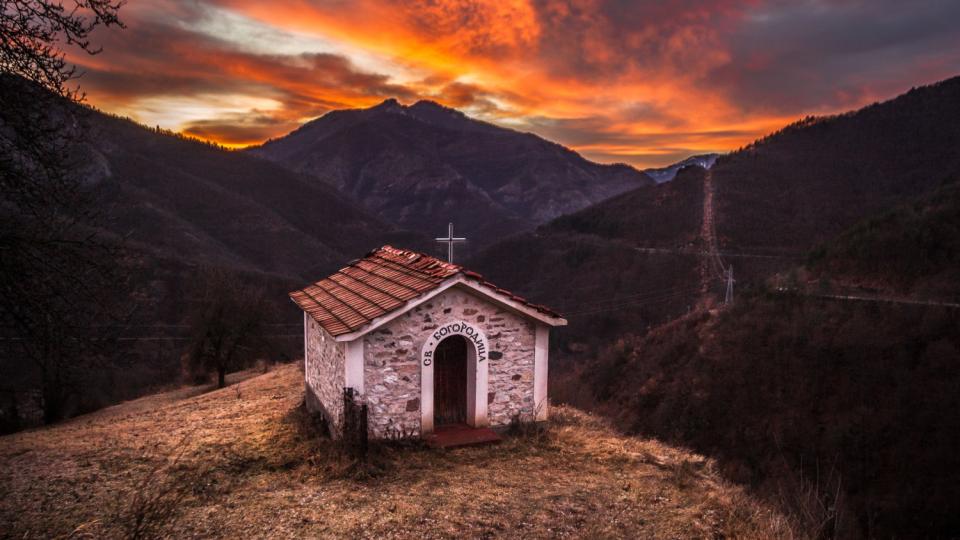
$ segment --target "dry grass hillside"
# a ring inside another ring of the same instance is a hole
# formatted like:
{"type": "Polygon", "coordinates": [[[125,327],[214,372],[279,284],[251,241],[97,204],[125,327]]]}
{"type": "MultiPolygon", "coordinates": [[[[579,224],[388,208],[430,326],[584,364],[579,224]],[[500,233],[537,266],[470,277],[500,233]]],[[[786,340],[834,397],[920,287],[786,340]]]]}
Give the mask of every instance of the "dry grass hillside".
{"type": "Polygon", "coordinates": [[[376,447],[372,475],[358,476],[331,442],[318,437],[302,407],[302,374],[295,363],[206,394],[194,388],[156,395],[114,406],[63,424],[0,438],[0,538],[99,537],[460,537],[610,537],[649,538],[792,537],[790,525],[782,516],[719,479],[710,460],[656,442],[620,436],[596,418],[570,408],[555,408],[551,423],[544,432],[527,429],[495,446],[440,451],[409,445],[376,447]]]}

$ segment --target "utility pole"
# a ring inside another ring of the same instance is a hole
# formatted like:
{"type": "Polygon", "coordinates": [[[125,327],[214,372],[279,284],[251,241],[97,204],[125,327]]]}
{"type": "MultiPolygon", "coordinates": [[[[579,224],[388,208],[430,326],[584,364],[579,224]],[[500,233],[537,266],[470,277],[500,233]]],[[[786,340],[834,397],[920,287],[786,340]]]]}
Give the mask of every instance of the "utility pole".
{"type": "Polygon", "coordinates": [[[448,262],[453,264],[453,252],[455,243],[466,242],[467,238],[458,238],[454,237],[454,225],[452,222],[448,224],[448,234],[446,238],[441,237],[434,239],[438,242],[447,244],[448,250],[448,262]]]}
{"type": "Polygon", "coordinates": [[[726,290],[724,304],[731,304],[733,301],[734,285],[733,268],[732,264],[727,267],[726,276],[726,290]]]}

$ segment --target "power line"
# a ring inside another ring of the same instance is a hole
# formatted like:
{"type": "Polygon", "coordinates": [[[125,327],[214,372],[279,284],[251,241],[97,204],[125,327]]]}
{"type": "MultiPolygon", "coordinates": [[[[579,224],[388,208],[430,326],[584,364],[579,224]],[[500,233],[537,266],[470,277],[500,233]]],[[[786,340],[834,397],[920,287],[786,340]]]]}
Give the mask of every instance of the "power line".
{"type": "Polygon", "coordinates": [[[614,311],[637,305],[658,303],[679,298],[699,292],[699,287],[673,291],[630,300],[617,299],[606,302],[611,305],[592,305],[588,308],[580,311],[574,311],[564,314],[567,316],[577,316],[590,314],[607,311],[614,311]]]}
{"type": "Polygon", "coordinates": [[[674,293],[689,293],[699,288],[689,286],[687,287],[679,287],[648,291],[642,293],[638,293],[625,295],[617,295],[603,299],[589,300],[565,304],[560,311],[575,312],[582,309],[591,309],[608,304],[617,304],[634,301],[638,303],[674,293]]]}
{"type": "Polygon", "coordinates": [[[690,295],[694,295],[699,291],[692,291],[691,293],[685,294],[677,294],[660,298],[648,300],[641,302],[628,302],[617,305],[606,306],[591,310],[576,312],[566,315],[572,318],[602,313],[622,311],[631,308],[635,308],[641,305],[650,305],[661,304],[666,302],[684,298],[690,295]]]}
{"type": "Polygon", "coordinates": [[[666,293],[675,292],[686,292],[695,287],[687,286],[682,287],[674,287],[627,294],[628,295],[617,295],[603,299],[577,302],[572,305],[569,303],[559,305],[558,309],[571,309],[576,310],[583,306],[615,302],[634,299],[642,299],[646,297],[655,297],[666,293]]]}

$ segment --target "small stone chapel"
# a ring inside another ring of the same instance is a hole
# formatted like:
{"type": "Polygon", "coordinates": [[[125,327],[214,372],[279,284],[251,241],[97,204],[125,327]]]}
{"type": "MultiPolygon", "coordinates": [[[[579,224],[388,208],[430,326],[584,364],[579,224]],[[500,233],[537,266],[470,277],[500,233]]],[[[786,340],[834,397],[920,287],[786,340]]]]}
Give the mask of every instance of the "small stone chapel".
{"type": "Polygon", "coordinates": [[[508,425],[513,418],[542,421],[548,416],[547,388],[549,327],[566,325],[566,320],[546,307],[537,305],[494,285],[465,268],[421,253],[384,246],[304,289],[289,294],[304,313],[304,336],[306,404],[310,411],[323,413],[335,438],[342,433],[344,388],[351,388],[368,407],[368,428],[370,437],[426,436],[446,427],[495,427],[508,425]]]}

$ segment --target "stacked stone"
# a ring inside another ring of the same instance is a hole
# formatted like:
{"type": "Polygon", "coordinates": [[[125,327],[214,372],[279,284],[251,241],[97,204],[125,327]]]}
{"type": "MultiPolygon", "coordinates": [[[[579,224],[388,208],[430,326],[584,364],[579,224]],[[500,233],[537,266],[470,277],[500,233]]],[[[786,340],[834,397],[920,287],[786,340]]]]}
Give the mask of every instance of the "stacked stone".
{"type": "Polygon", "coordinates": [[[535,328],[534,324],[525,319],[503,311],[497,311],[494,315],[489,317],[485,331],[492,350],[490,354],[490,367],[488,389],[488,415],[491,425],[506,425],[515,416],[520,416],[527,420],[532,420],[534,409],[534,362],[535,328]]]}
{"type": "Polygon", "coordinates": [[[305,366],[306,405],[309,411],[323,413],[334,435],[338,436],[341,428],[343,408],[343,392],[345,368],[345,344],[338,342],[313,319],[307,316],[306,321],[305,358],[310,360],[305,366]]]}
{"type": "Polygon", "coordinates": [[[421,349],[433,330],[449,323],[462,320],[482,329],[489,340],[488,418],[491,426],[506,425],[516,414],[532,417],[534,412],[533,393],[535,326],[528,320],[462,290],[450,289],[427,302],[418,306],[364,337],[364,397],[369,407],[369,427],[374,437],[418,436],[420,427],[420,359],[421,349]]]}

